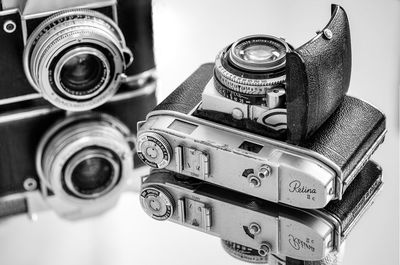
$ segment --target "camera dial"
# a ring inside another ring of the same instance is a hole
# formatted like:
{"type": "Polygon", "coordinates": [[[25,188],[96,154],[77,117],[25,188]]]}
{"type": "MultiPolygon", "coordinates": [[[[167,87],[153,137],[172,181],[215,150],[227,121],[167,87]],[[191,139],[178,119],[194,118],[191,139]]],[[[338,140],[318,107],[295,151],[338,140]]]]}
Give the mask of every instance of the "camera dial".
{"type": "Polygon", "coordinates": [[[42,139],[37,150],[36,163],[37,172],[42,181],[48,189],[52,190],[55,195],[75,203],[93,202],[93,200],[105,200],[119,194],[124,185],[126,176],[130,175],[133,165],[133,153],[129,143],[130,136],[129,129],[119,121],[109,115],[94,113],[86,113],[77,115],[72,115],[49,130],[42,139]]]}
{"type": "Polygon", "coordinates": [[[240,244],[236,243],[226,240],[221,240],[221,244],[222,244],[224,250],[230,255],[235,258],[245,262],[256,264],[268,264],[269,258],[268,260],[269,255],[261,255],[259,254],[259,250],[244,246],[240,244]]]}
{"type": "Polygon", "coordinates": [[[124,77],[125,70],[132,63],[133,57],[131,51],[127,48],[123,34],[115,22],[101,13],[92,10],[80,9],[72,9],[57,13],[42,22],[31,34],[24,49],[23,61],[25,73],[32,86],[54,105],[62,109],[73,111],[80,111],[92,109],[104,103],[115,94],[124,77]]]}

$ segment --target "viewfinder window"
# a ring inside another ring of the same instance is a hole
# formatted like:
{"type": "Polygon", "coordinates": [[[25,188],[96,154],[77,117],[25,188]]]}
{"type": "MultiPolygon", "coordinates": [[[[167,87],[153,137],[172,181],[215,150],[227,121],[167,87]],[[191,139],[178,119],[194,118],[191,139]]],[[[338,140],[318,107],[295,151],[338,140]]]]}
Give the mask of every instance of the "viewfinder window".
{"type": "Polygon", "coordinates": [[[179,120],[175,120],[167,127],[170,129],[180,132],[190,135],[198,126],[193,124],[189,123],[179,120]]]}
{"type": "Polygon", "coordinates": [[[246,141],[245,141],[238,147],[241,149],[251,152],[255,153],[259,153],[260,151],[263,147],[262,145],[257,144],[246,141]]]}

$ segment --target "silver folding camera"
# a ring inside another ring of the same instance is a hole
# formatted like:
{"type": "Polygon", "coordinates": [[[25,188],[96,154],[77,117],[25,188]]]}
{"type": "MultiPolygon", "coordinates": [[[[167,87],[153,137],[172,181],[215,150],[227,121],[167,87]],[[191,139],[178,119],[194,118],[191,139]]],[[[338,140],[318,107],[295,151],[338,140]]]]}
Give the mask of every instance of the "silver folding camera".
{"type": "Polygon", "coordinates": [[[320,261],[343,248],[343,243],[357,222],[372,203],[382,187],[381,168],[369,158],[383,141],[386,132],[385,117],[380,111],[364,101],[346,95],[349,87],[351,71],[351,57],[350,32],[346,13],[340,6],[332,5],[332,16],[328,24],[310,41],[295,49],[283,39],[267,35],[254,35],[242,38],[222,50],[214,63],[204,64],[198,69],[138,124],[137,151],[141,160],[153,169],[149,176],[143,178],[140,199],[144,211],[155,220],[168,220],[221,238],[225,250],[234,257],[256,263],[265,263],[274,258],[278,264],[304,264],[299,261],[320,261]]]}
{"type": "Polygon", "coordinates": [[[121,0],[79,0],[67,1],[55,0],[5,0],[1,2],[0,23],[3,27],[0,36],[2,47],[0,54],[0,70],[3,74],[0,80],[0,105],[36,98],[41,96],[59,108],[72,111],[90,110],[101,105],[107,101],[115,94],[122,83],[135,82],[151,77],[154,73],[153,43],[151,21],[151,2],[146,0],[135,1],[121,0]]]}
{"type": "Polygon", "coordinates": [[[351,66],[350,35],[347,17],[343,9],[337,6],[332,10],[332,20],[314,39],[295,50],[282,39],[266,35],[258,35],[245,37],[230,45],[218,54],[215,64],[204,65],[151,112],[145,121],[138,124],[137,151],[143,162],[154,168],[162,168],[202,180],[263,199],[309,209],[323,208],[332,200],[341,199],[345,191],[371,155],[383,140],[386,131],[384,115],[372,106],[358,99],[346,96],[350,78],[351,66]]]}
{"type": "Polygon", "coordinates": [[[143,208],[148,215],[157,220],[167,220],[221,238],[225,250],[235,257],[250,262],[264,263],[265,259],[272,255],[284,260],[294,259],[312,261],[318,261],[323,259],[332,252],[340,250],[343,243],[364,213],[371,205],[382,187],[381,169],[376,163],[369,161],[344,195],[342,201],[334,201],[330,203],[323,209],[302,209],[280,204],[273,203],[250,196],[176,173],[162,169],[152,171],[148,177],[143,178],[140,200],[143,208]]]}

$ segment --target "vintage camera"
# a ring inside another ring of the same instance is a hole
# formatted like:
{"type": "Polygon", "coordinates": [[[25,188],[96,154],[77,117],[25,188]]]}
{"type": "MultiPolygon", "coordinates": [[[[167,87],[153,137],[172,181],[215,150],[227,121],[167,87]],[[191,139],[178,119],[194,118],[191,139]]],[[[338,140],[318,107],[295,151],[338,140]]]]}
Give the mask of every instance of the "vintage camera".
{"type": "Polygon", "coordinates": [[[156,104],[155,93],[156,83],[153,81],[137,87],[132,87],[131,91],[116,94],[109,102],[91,111],[77,112],[68,112],[55,107],[43,99],[28,100],[0,107],[0,151],[2,159],[0,163],[0,217],[7,217],[24,213],[33,216],[40,211],[51,209],[61,216],[68,219],[79,219],[102,213],[114,205],[123,191],[130,187],[126,184],[133,178],[139,177],[138,173],[141,162],[135,155],[136,125],[156,104]]]}
{"type": "MultiPolygon", "coordinates": [[[[101,105],[110,99],[118,90],[120,84],[144,83],[154,75],[154,65],[151,8],[151,0],[132,1],[128,0],[75,0],[71,1],[51,0],[29,0],[25,1],[13,0],[3,0],[1,4],[0,19],[3,29],[0,33],[2,48],[0,52],[0,70],[3,74],[0,80],[0,105],[37,98],[41,96],[59,108],[72,111],[80,111],[89,110],[101,105]]],[[[131,89],[136,86],[125,86],[125,89],[131,89]]]]}
{"type": "Polygon", "coordinates": [[[303,208],[314,209],[324,208],[331,200],[339,200],[382,141],[386,132],[384,115],[369,104],[353,97],[346,96],[350,80],[351,64],[350,32],[346,13],[340,6],[333,5],[331,18],[327,26],[310,41],[295,50],[283,39],[265,35],[254,35],[241,39],[223,50],[217,57],[215,64],[206,64],[202,66],[148,115],[146,121],[138,124],[137,152],[142,161],[153,168],[161,168],[263,199],[303,208]]]}
{"type": "Polygon", "coordinates": [[[157,220],[168,220],[221,238],[224,248],[230,254],[237,258],[254,263],[265,263],[267,257],[273,255],[281,259],[294,259],[312,261],[323,260],[328,254],[340,249],[342,244],[363,214],[367,210],[382,187],[381,170],[376,163],[369,161],[361,171],[343,196],[342,201],[332,201],[324,209],[301,209],[281,204],[274,203],[228,189],[163,169],[154,169],[148,177],[143,178],[140,200],[143,208],[147,214],[157,220]]]}

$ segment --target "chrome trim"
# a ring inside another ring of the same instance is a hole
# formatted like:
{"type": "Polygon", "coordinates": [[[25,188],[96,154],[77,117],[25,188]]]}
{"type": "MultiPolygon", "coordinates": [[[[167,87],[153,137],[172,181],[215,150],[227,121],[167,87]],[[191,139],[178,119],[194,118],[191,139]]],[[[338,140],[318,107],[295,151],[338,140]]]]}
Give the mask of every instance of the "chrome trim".
{"type": "Polygon", "coordinates": [[[117,3],[116,1],[112,1],[116,3],[112,4],[112,14],[114,22],[118,25],[119,25],[118,14],[117,3]]]}
{"type": "Polygon", "coordinates": [[[156,79],[157,77],[157,72],[155,68],[153,68],[148,70],[147,70],[136,75],[127,76],[123,81],[124,84],[137,85],[142,85],[150,79],[156,79]]]}
{"type": "Polygon", "coordinates": [[[0,105],[5,105],[19,102],[24,101],[41,98],[42,97],[41,94],[37,93],[33,93],[31,94],[27,94],[19,96],[8,98],[0,99],[0,105]]]}
{"type": "Polygon", "coordinates": [[[58,12],[64,11],[64,10],[72,8],[85,9],[95,9],[109,6],[116,5],[116,0],[112,0],[108,1],[93,1],[92,3],[82,4],[84,5],[70,6],[64,7],[57,9],[29,14],[25,14],[21,13],[21,17],[26,20],[44,17],[46,17],[58,12]]]}
{"type": "Polygon", "coordinates": [[[44,116],[49,114],[58,110],[57,108],[49,108],[51,107],[47,108],[32,110],[24,112],[22,112],[0,116],[0,124],[14,121],[19,120],[27,119],[39,116],[44,116]]]}
{"type": "Polygon", "coordinates": [[[156,91],[157,84],[156,82],[152,82],[149,84],[145,85],[145,86],[138,89],[133,90],[128,92],[118,93],[111,98],[108,102],[114,102],[118,101],[132,98],[147,95],[149,95],[156,91]]]}
{"type": "Polygon", "coordinates": [[[0,11],[0,16],[4,16],[16,13],[18,13],[19,9],[18,11],[18,8],[11,8],[13,9],[8,9],[0,11]]]}
{"type": "Polygon", "coordinates": [[[308,211],[310,212],[308,213],[313,213],[314,215],[322,217],[332,225],[334,229],[332,232],[333,239],[334,241],[332,247],[333,250],[335,250],[339,251],[342,243],[342,236],[341,238],[342,230],[342,224],[340,220],[335,216],[332,215],[323,209],[313,209],[308,211]]]}
{"type": "Polygon", "coordinates": [[[24,47],[26,46],[28,37],[27,23],[25,19],[21,18],[21,28],[23,40],[24,47]]]}

